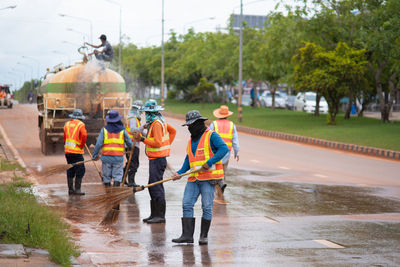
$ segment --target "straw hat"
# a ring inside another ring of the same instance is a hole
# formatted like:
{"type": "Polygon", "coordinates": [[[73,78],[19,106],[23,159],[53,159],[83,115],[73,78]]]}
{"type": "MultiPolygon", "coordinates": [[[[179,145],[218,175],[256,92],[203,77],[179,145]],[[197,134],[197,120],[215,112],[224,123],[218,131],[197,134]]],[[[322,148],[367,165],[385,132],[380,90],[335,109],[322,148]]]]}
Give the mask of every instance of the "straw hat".
{"type": "Polygon", "coordinates": [[[226,118],[232,115],[234,113],[230,111],[229,112],[229,107],[225,105],[221,105],[221,107],[217,109],[216,108],[213,112],[213,115],[218,118],[226,118]]]}

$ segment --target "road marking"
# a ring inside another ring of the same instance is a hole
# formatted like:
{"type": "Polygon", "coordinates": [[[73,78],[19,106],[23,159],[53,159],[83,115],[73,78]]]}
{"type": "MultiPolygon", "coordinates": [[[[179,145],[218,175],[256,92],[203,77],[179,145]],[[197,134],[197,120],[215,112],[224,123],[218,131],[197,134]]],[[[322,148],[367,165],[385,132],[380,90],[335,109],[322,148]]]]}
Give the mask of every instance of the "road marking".
{"type": "Polygon", "coordinates": [[[260,163],[260,161],[256,160],[254,160],[254,159],[249,161],[256,163],[260,163]]]}
{"type": "Polygon", "coordinates": [[[313,241],[328,247],[330,248],[334,248],[336,249],[341,248],[345,248],[345,247],[340,245],[327,240],[313,240],[313,241]]]}
{"type": "Polygon", "coordinates": [[[315,177],[323,178],[327,178],[327,176],[320,174],[314,174],[315,177]]]}
{"type": "Polygon", "coordinates": [[[289,170],[290,170],[290,168],[283,166],[279,166],[280,169],[289,170]]]}

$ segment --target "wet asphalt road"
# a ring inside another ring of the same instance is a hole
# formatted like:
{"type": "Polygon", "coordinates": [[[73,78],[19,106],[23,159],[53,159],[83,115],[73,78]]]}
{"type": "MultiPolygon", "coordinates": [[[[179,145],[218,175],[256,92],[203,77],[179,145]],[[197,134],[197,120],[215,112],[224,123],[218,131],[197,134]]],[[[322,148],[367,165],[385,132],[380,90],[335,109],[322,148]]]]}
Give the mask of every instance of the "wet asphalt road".
{"type": "MultiPolygon", "coordinates": [[[[196,224],[195,245],[175,245],[170,239],[180,236],[181,201],[185,183],[184,179],[165,184],[167,200],[167,223],[160,225],[147,225],[140,221],[149,214],[149,197],[146,191],[135,194],[122,204],[118,222],[110,227],[98,226],[103,214],[79,208],[79,201],[102,193],[103,189],[93,165],[87,164],[84,188],[87,194],[83,197],[69,197],[66,193],[65,174],[44,178],[37,177],[39,184],[35,190],[42,201],[62,212],[72,226],[72,231],[83,251],[79,263],[101,266],[129,266],[133,265],[178,266],[327,266],[400,266],[400,164],[396,162],[342,153],[286,142],[240,134],[241,150],[241,159],[239,163],[232,162],[229,172],[229,184],[225,196],[227,206],[214,202],[214,215],[209,235],[209,246],[197,245],[201,216],[200,200],[195,207],[196,224]]],[[[28,166],[34,174],[38,169],[65,162],[62,154],[44,157],[40,153],[35,106],[17,105],[13,110],[0,110],[0,122],[14,145],[28,166]]],[[[173,169],[178,169],[183,160],[187,137],[186,129],[179,126],[180,121],[168,120],[179,131],[169,161],[173,169]]],[[[148,164],[142,152],[137,182],[146,185],[148,171],[148,164]]],[[[170,175],[171,171],[166,171],[166,176],[170,175]]]]}

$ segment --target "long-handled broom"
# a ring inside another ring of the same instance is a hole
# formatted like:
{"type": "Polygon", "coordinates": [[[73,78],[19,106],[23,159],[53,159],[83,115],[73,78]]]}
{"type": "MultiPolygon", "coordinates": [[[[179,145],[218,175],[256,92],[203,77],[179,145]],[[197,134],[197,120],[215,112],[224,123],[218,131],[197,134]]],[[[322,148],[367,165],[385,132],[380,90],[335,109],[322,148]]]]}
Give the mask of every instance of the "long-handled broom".
{"type": "Polygon", "coordinates": [[[94,160],[91,159],[89,160],[87,160],[74,163],[70,164],[61,164],[50,167],[44,170],[42,173],[43,176],[46,177],[56,174],[66,171],[71,168],[75,166],[83,164],[94,160]]]}
{"type": "MultiPolygon", "coordinates": [[[[124,200],[134,193],[142,191],[147,188],[163,183],[173,180],[173,175],[171,177],[149,184],[142,186],[134,187],[133,189],[126,187],[110,187],[106,195],[101,195],[94,197],[90,199],[82,200],[84,202],[80,205],[83,207],[89,207],[94,210],[101,211],[107,210],[117,205],[124,200]]],[[[198,170],[192,170],[187,172],[180,175],[179,177],[181,177],[200,171],[198,170]]]]}
{"type": "MultiPolygon", "coordinates": [[[[93,163],[98,173],[101,180],[102,182],[102,175],[96,163],[95,162],[94,160],[93,163]]],[[[92,155],[89,149],[89,148],[85,142],[85,146],[91,158],[92,158],[92,155]]]]}
{"type": "MultiPolygon", "coordinates": [[[[113,224],[117,220],[119,215],[120,209],[119,203],[118,203],[109,210],[103,218],[103,219],[100,224],[103,225],[108,225],[113,224]]],[[[122,187],[124,186],[129,168],[132,159],[134,148],[135,148],[136,140],[134,140],[133,143],[129,156],[129,158],[126,167],[123,177],[122,182],[120,185],[122,187]]]]}

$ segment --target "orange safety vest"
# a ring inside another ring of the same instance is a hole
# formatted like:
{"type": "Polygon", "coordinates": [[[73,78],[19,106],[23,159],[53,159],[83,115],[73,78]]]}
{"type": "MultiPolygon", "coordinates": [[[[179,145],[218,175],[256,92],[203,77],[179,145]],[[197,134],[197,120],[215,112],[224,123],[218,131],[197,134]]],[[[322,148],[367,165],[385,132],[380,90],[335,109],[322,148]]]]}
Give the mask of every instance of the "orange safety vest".
{"type": "MultiPolygon", "coordinates": [[[[187,153],[189,161],[190,167],[192,169],[198,169],[211,158],[215,155],[214,154],[211,148],[210,140],[211,138],[212,130],[206,130],[203,134],[201,138],[197,147],[196,153],[194,156],[192,150],[191,140],[189,140],[187,147],[187,153]]],[[[220,161],[215,164],[208,170],[203,172],[198,172],[190,174],[188,181],[192,182],[196,180],[202,180],[202,181],[214,179],[220,179],[224,178],[223,163],[220,161]]]]}
{"type": "Polygon", "coordinates": [[[158,148],[147,145],[145,150],[146,154],[149,158],[157,158],[166,157],[170,155],[170,146],[169,133],[167,130],[167,126],[163,122],[159,120],[155,120],[150,126],[147,136],[147,139],[155,141],[154,140],[154,136],[152,131],[153,127],[153,125],[157,122],[161,124],[163,133],[162,138],[162,143],[161,147],[158,148]]]}
{"type": "MultiPolygon", "coordinates": [[[[130,127],[129,123],[130,119],[129,118],[126,124],[126,130],[128,134],[132,141],[134,141],[134,136],[132,132],[130,131],[130,127]]],[[[135,117],[136,119],[136,127],[140,127],[140,123],[139,119],[135,117]]]]}
{"type": "Polygon", "coordinates": [[[78,147],[81,145],[81,140],[79,134],[82,127],[84,127],[84,123],[82,121],[78,120],[71,120],[66,123],[64,127],[64,131],[66,134],[66,139],[64,147],[65,149],[65,153],[71,154],[84,154],[84,152],[83,148],[78,147]]]}
{"type": "Polygon", "coordinates": [[[1,91],[0,94],[0,98],[5,98],[6,97],[6,93],[3,91],[1,91]]]}
{"type": "Polygon", "coordinates": [[[102,149],[102,155],[113,156],[123,156],[124,154],[124,130],[123,130],[118,133],[112,133],[108,132],[104,127],[104,139],[102,149]]]}
{"type": "Polygon", "coordinates": [[[233,131],[234,126],[233,122],[226,119],[221,119],[213,122],[214,126],[214,130],[220,135],[223,140],[227,145],[230,151],[232,149],[233,131]]]}

